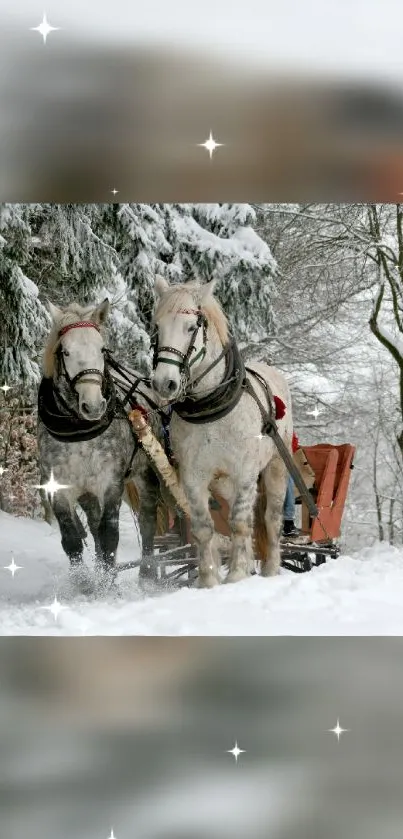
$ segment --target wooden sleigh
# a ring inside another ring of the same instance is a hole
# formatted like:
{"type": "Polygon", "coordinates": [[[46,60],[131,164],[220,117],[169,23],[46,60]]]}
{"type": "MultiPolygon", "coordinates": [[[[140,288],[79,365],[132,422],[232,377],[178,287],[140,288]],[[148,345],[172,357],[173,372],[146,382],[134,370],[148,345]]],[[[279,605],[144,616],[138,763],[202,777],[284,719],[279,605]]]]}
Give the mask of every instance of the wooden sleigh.
{"type": "MultiPolygon", "coordinates": [[[[305,500],[297,497],[296,502],[301,504],[301,537],[296,541],[282,541],[281,554],[283,567],[299,572],[307,571],[324,563],[329,558],[337,558],[340,552],[339,540],[344,509],[347,496],[355,451],[355,447],[349,444],[336,445],[319,444],[298,449],[295,459],[306,485],[312,494],[319,512],[318,518],[311,517],[305,500]]],[[[171,511],[167,531],[155,539],[155,549],[158,554],[161,582],[176,581],[180,585],[187,585],[197,577],[197,550],[193,540],[188,519],[175,516],[171,511]]],[[[225,539],[230,535],[228,502],[216,494],[210,498],[210,510],[216,533],[223,537],[223,561],[226,557],[225,539]]]]}

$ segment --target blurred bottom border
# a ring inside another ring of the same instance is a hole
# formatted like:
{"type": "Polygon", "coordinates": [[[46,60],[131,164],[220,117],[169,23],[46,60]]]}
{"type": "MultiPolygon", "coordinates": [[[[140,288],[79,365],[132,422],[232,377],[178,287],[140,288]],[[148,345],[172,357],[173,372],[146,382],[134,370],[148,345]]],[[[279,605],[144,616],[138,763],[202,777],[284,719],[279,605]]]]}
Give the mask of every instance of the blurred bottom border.
{"type": "Polygon", "coordinates": [[[230,839],[246,837],[281,839],[356,837],[391,839],[400,837],[403,812],[401,800],[403,739],[401,701],[403,682],[401,639],[299,638],[271,638],[205,639],[111,638],[77,639],[2,639],[0,643],[0,807],[1,835],[10,839],[71,839],[109,839],[230,839]],[[338,723],[346,730],[339,738],[331,731],[338,723]],[[231,752],[236,743],[241,752],[237,757],[231,752]]]}

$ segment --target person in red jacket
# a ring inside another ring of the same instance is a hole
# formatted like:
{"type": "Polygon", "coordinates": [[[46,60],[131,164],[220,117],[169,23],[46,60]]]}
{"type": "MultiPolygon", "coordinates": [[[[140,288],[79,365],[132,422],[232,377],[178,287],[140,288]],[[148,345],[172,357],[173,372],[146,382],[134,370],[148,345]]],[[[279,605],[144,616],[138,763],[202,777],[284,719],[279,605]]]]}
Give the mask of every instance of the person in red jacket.
{"type": "MultiPolygon", "coordinates": [[[[288,480],[286,493],[283,510],[283,536],[287,538],[292,538],[299,535],[299,531],[296,527],[294,522],[295,514],[295,501],[294,482],[290,474],[288,480]]],[[[294,431],[292,441],[292,450],[294,454],[300,446],[298,438],[294,431]]]]}

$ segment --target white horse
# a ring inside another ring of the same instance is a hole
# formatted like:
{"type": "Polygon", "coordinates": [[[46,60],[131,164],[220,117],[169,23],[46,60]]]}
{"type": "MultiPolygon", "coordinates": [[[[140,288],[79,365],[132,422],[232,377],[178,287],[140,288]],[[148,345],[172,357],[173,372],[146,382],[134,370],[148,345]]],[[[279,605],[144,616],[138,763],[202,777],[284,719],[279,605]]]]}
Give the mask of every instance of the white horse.
{"type": "Polygon", "coordinates": [[[275,415],[274,395],[280,397],[286,408],[284,417],[278,420],[278,431],[290,454],[293,427],[290,391],[284,376],[276,369],[261,363],[250,363],[245,369],[234,339],[230,336],[226,317],[214,295],[214,281],[204,285],[189,283],[171,286],[159,276],[155,284],[157,299],[154,317],[154,370],[152,385],[159,398],[172,404],[171,443],[179,468],[179,476],[190,505],[192,533],[199,547],[199,587],[212,587],[221,582],[218,552],[215,545],[213,523],[209,510],[209,498],[212,491],[229,502],[232,543],[227,582],[234,582],[246,577],[253,568],[253,535],[261,563],[261,575],[270,577],[278,572],[280,561],[280,540],[287,471],[272,438],[262,431],[265,417],[275,415]]]}

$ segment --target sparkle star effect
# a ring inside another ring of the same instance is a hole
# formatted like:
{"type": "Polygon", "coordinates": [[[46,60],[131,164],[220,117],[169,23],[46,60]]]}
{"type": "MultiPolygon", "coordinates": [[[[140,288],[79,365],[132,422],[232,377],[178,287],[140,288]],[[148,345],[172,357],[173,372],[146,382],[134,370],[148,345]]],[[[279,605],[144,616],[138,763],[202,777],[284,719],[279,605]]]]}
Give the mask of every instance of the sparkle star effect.
{"type": "Polygon", "coordinates": [[[117,195],[119,191],[114,188],[114,189],[111,190],[111,192],[115,197],[116,193],[117,195]]]}
{"type": "Polygon", "coordinates": [[[332,729],[327,730],[331,733],[333,733],[337,736],[338,742],[340,739],[340,737],[342,733],[348,732],[351,731],[347,729],[343,729],[340,725],[339,719],[337,719],[337,723],[335,727],[332,729]]]}
{"type": "Polygon", "coordinates": [[[43,38],[44,44],[46,44],[47,37],[50,32],[60,30],[60,27],[54,27],[49,24],[46,17],[46,13],[44,11],[43,18],[41,24],[36,27],[30,27],[31,31],[38,31],[43,38]]]}
{"type": "Polygon", "coordinates": [[[321,413],[321,411],[319,411],[317,405],[316,405],[314,410],[312,411],[306,411],[307,415],[310,415],[314,417],[316,420],[321,413]]]}
{"type": "Polygon", "coordinates": [[[50,496],[51,502],[53,502],[55,493],[61,489],[68,489],[70,485],[63,485],[58,483],[54,478],[53,470],[51,470],[50,478],[48,482],[42,485],[35,485],[34,488],[38,489],[42,489],[46,491],[46,493],[50,496]]]}
{"type": "Polygon", "coordinates": [[[14,557],[12,557],[12,560],[9,566],[3,566],[4,570],[8,570],[11,572],[13,579],[17,570],[21,570],[23,567],[15,564],[14,557]]]}
{"type": "Polygon", "coordinates": [[[0,389],[1,390],[3,391],[5,395],[12,389],[6,382],[0,389]]]}
{"type": "Polygon", "coordinates": [[[115,837],[113,829],[112,828],[110,836],[109,835],[108,839],[116,839],[116,837],[115,837]]]}
{"type": "Polygon", "coordinates": [[[245,750],[240,749],[238,746],[237,742],[235,742],[235,746],[230,750],[227,750],[227,752],[233,755],[235,759],[235,762],[237,762],[240,754],[245,753],[245,750]]]}
{"type": "Polygon", "coordinates": [[[217,143],[213,138],[211,130],[210,133],[208,140],[201,144],[198,144],[199,147],[204,147],[209,152],[210,158],[211,160],[212,156],[212,155],[216,148],[225,145],[221,143],[217,143]]]}
{"type": "Polygon", "coordinates": [[[57,600],[57,596],[55,596],[53,603],[49,606],[41,607],[41,608],[50,612],[53,615],[55,622],[62,611],[67,609],[68,608],[62,605],[61,605],[59,601],[57,600]]]}

